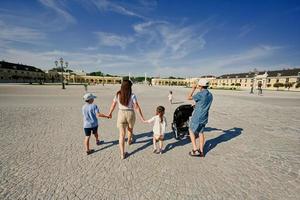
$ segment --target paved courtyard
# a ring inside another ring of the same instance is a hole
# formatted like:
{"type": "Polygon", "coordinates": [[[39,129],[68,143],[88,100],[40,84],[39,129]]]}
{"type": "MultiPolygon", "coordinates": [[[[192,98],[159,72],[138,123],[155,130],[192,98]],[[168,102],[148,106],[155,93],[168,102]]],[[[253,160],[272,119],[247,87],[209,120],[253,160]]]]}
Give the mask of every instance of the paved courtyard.
{"type": "MultiPolygon", "coordinates": [[[[177,87],[149,87],[135,84],[134,89],[146,119],[154,115],[156,106],[163,104],[166,108],[166,116],[169,123],[165,143],[165,154],[157,155],[152,153],[151,126],[138,120],[135,127],[136,142],[128,148],[129,156],[126,160],[120,160],[118,145],[118,132],[116,126],[116,110],[112,119],[100,119],[100,135],[105,144],[96,147],[93,137],[90,144],[97,152],[88,156],[84,152],[81,109],[83,103],[82,96],[84,92],[83,86],[68,86],[64,91],[58,86],[0,85],[0,199],[166,199],[300,199],[300,93],[290,92],[265,92],[263,96],[251,95],[246,91],[230,91],[212,90],[214,98],[206,131],[206,157],[202,159],[188,156],[191,146],[188,138],[178,141],[173,138],[170,126],[175,108],[181,104],[191,103],[185,99],[190,89],[177,87]],[[169,105],[167,97],[169,89],[174,92],[175,104],[169,105]]],[[[120,85],[107,86],[90,86],[89,91],[95,93],[98,97],[95,102],[103,112],[107,113],[113,97],[120,85]]]]}

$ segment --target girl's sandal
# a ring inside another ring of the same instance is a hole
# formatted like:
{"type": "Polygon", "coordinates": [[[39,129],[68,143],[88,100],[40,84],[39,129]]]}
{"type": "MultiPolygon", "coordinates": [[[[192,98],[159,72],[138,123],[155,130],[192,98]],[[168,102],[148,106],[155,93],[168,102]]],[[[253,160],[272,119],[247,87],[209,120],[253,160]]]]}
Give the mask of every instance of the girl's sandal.
{"type": "Polygon", "coordinates": [[[200,157],[200,154],[195,153],[199,151],[197,150],[193,150],[189,152],[189,155],[193,157],[200,157]]]}
{"type": "Polygon", "coordinates": [[[122,160],[127,158],[129,154],[126,152],[125,151],[124,155],[121,156],[121,158],[122,160]]]}
{"type": "Polygon", "coordinates": [[[196,150],[199,152],[199,156],[202,157],[204,157],[204,153],[199,150],[201,149],[196,150]]]}

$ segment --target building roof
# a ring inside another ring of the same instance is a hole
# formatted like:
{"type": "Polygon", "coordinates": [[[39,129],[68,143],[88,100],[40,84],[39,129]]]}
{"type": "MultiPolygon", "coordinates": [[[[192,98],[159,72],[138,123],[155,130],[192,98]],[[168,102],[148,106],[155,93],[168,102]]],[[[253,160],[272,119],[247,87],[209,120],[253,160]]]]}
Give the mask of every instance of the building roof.
{"type": "Polygon", "coordinates": [[[296,68],[292,69],[286,69],[273,71],[269,71],[267,72],[269,77],[275,77],[279,75],[280,73],[280,76],[298,76],[298,73],[300,73],[300,68],[296,68]]]}
{"type": "Polygon", "coordinates": [[[219,78],[217,79],[232,78],[252,78],[256,76],[257,75],[262,75],[266,73],[264,72],[267,72],[268,77],[275,77],[279,75],[280,73],[280,76],[298,76],[298,73],[300,73],[300,68],[296,68],[292,69],[287,69],[279,70],[269,71],[252,72],[244,73],[228,74],[222,75],[216,78],[219,78]]]}
{"type": "Polygon", "coordinates": [[[20,70],[29,71],[36,72],[40,72],[44,73],[45,72],[40,69],[33,66],[25,65],[21,64],[13,63],[2,61],[0,61],[0,68],[2,68],[14,70],[20,70]]]}
{"type": "Polygon", "coordinates": [[[216,78],[216,76],[212,75],[205,75],[203,76],[199,77],[201,78],[216,78]]]}
{"type": "Polygon", "coordinates": [[[231,74],[227,74],[217,77],[218,79],[231,78],[252,78],[257,74],[253,72],[249,72],[247,73],[241,73],[231,74]]]}

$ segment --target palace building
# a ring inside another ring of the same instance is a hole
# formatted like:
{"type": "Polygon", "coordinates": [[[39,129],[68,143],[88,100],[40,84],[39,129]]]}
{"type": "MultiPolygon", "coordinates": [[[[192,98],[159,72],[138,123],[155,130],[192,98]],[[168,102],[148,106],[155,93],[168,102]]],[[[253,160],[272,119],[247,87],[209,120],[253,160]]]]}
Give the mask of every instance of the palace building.
{"type": "Polygon", "coordinates": [[[298,89],[300,81],[300,68],[296,68],[294,69],[289,69],[269,71],[258,72],[258,71],[254,72],[244,73],[231,74],[227,74],[220,76],[215,79],[211,80],[210,86],[214,88],[228,87],[249,88],[253,87],[256,88],[261,84],[262,88],[275,89],[281,87],[298,89]]]}
{"type": "Polygon", "coordinates": [[[35,67],[27,65],[13,63],[2,61],[0,61],[0,83],[43,83],[45,80],[45,72],[35,67]]]}

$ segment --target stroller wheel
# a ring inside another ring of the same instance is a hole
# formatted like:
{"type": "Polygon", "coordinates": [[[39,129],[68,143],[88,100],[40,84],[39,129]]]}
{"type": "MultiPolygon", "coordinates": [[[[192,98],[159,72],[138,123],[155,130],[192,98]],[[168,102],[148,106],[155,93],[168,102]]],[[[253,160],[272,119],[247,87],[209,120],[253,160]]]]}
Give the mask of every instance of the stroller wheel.
{"type": "Polygon", "coordinates": [[[175,124],[173,122],[172,124],[172,128],[174,136],[175,139],[180,140],[181,139],[179,133],[178,135],[178,130],[175,124]]]}

